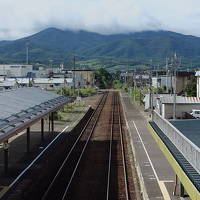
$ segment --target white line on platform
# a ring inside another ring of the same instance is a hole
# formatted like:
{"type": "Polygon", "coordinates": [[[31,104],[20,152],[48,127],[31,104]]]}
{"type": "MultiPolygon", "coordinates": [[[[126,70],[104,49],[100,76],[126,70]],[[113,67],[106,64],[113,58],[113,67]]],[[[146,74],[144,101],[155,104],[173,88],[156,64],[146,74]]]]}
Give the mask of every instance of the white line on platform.
{"type": "Polygon", "coordinates": [[[148,159],[154,173],[157,181],[162,193],[165,200],[171,200],[170,196],[163,181],[160,181],[154,167],[149,155],[145,146],[142,138],[141,137],[137,127],[134,121],[133,120],[133,124],[139,137],[143,147],[148,159]]]}

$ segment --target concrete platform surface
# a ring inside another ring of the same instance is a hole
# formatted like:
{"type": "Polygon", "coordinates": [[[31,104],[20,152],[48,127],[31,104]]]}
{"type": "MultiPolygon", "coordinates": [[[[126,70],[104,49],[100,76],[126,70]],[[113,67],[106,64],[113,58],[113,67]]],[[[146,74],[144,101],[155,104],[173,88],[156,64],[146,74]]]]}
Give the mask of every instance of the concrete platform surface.
{"type": "Polygon", "coordinates": [[[121,94],[122,98],[122,103],[123,105],[129,131],[130,132],[132,149],[133,149],[136,161],[136,165],[139,177],[141,181],[142,186],[142,190],[144,199],[157,200],[155,199],[173,200],[177,200],[182,199],[177,196],[173,195],[174,186],[175,174],[172,168],[166,159],[147,129],[148,121],[142,113],[136,106],[131,103],[130,97],[126,94],[121,94]]]}

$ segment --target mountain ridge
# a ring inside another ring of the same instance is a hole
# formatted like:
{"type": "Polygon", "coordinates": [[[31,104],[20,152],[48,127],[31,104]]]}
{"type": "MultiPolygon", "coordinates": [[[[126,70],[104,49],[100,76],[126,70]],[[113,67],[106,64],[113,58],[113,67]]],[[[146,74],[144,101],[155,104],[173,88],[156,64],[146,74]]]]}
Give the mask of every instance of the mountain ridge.
{"type": "Polygon", "coordinates": [[[199,59],[200,51],[200,38],[195,36],[182,34],[169,31],[147,31],[123,34],[117,34],[105,35],[97,33],[80,30],[80,31],[61,30],[56,28],[51,27],[30,36],[11,41],[0,41],[0,63],[11,62],[23,62],[26,58],[26,43],[30,44],[29,45],[30,62],[47,62],[51,59],[57,62],[61,62],[67,59],[68,56],[73,54],[81,58],[86,59],[98,57],[106,57],[135,59],[147,59],[151,58],[158,59],[164,58],[172,54],[176,51],[179,55],[183,56],[188,59],[199,59]]]}

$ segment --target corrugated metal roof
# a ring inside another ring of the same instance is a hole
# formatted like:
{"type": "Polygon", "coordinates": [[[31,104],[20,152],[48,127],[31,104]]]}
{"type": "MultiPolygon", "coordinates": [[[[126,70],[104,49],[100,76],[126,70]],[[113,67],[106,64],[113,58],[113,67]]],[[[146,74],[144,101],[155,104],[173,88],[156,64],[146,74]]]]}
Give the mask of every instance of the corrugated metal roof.
{"type": "Polygon", "coordinates": [[[17,83],[22,84],[30,84],[28,83],[32,80],[29,78],[17,78],[16,81],[17,83]]]}
{"type": "Polygon", "coordinates": [[[66,78],[67,83],[72,83],[73,81],[73,79],[71,78],[66,78]]]}
{"type": "Polygon", "coordinates": [[[16,81],[14,80],[15,81],[10,81],[6,80],[4,81],[0,81],[0,87],[14,87],[16,85],[16,81]]]}
{"type": "Polygon", "coordinates": [[[52,78],[54,79],[50,78],[36,78],[32,80],[34,81],[33,82],[36,84],[52,84],[57,83],[64,84],[64,78],[52,78]]]}
{"type": "MultiPolygon", "coordinates": [[[[36,84],[54,84],[58,83],[60,84],[64,84],[64,78],[34,78],[33,81],[36,84]]],[[[16,83],[23,84],[29,84],[30,81],[32,81],[32,78],[9,78],[3,79],[5,78],[0,78],[0,81],[2,85],[12,83],[12,84],[18,82],[16,83]]],[[[71,78],[65,78],[66,82],[68,83],[72,83],[73,81],[73,79],[71,78]]]]}
{"type": "MultiPolygon", "coordinates": [[[[200,98],[196,97],[188,97],[176,96],[176,103],[179,104],[200,104],[200,98]]],[[[163,97],[160,97],[161,103],[166,104],[172,104],[174,101],[174,97],[172,96],[167,96],[163,97]]]]}

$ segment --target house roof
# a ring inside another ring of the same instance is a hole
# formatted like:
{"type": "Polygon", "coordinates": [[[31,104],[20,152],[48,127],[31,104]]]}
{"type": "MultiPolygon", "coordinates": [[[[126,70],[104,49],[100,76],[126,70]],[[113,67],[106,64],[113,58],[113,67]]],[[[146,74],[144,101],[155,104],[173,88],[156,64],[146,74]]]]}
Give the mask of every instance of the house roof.
{"type": "Polygon", "coordinates": [[[72,69],[67,71],[81,71],[79,72],[84,71],[82,72],[86,71],[89,71],[94,72],[96,70],[90,69],[74,69],[76,70],[72,69]]]}
{"type": "Polygon", "coordinates": [[[22,84],[30,84],[28,83],[32,80],[31,79],[27,78],[16,78],[17,83],[22,84]]]}
{"type": "Polygon", "coordinates": [[[1,81],[0,79],[0,87],[14,87],[16,85],[16,81],[14,80],[10,81],[12,80],[5,80],[1,81]]]}
{"type": "Polygon", "coordinates": [[[34,78],[33,81],[35,84],[53,84],[57,83],[62,84],[64,83],[64,78],[34,78]]]}
{"type": "MultiPolygon", "coordinates": [[[[58,83],[59,84],[64,84],[64,78],[34,78],[33,81],[35,84],[54,84],[58,83]]],[[[71,78],[65,78],[66,82],[68,83],[72,83],[73,79],[71,78]]]]}
{"type": "MultiPolygon", "coordinates": [[[[13,86],[17,83],[16,82],[20,84],[29,84],[30,81],[32,81],[36,84],[56,84],[56,83],[60,84],[64,84],[64,78],[35,78],[31,79],[33,78],[8,78],[5,80],[2,78],[0,78],[0,86],[13,86]]],[[[65,78],[66,82],[68,83],[72,83],[73,81],[73,79],[71,78],[65,78]]]]}
{"type": "MultiPolygon", "coordinates": [[[[176,96],[176,103],[179,104],[200,104],[200,98],[196,97],[188,97],[176,96]]],[[[174,96],[166,96],[164,97],[160,97],[160,100],[162,104],[173,104],[174,102],[174,96]]]]}

